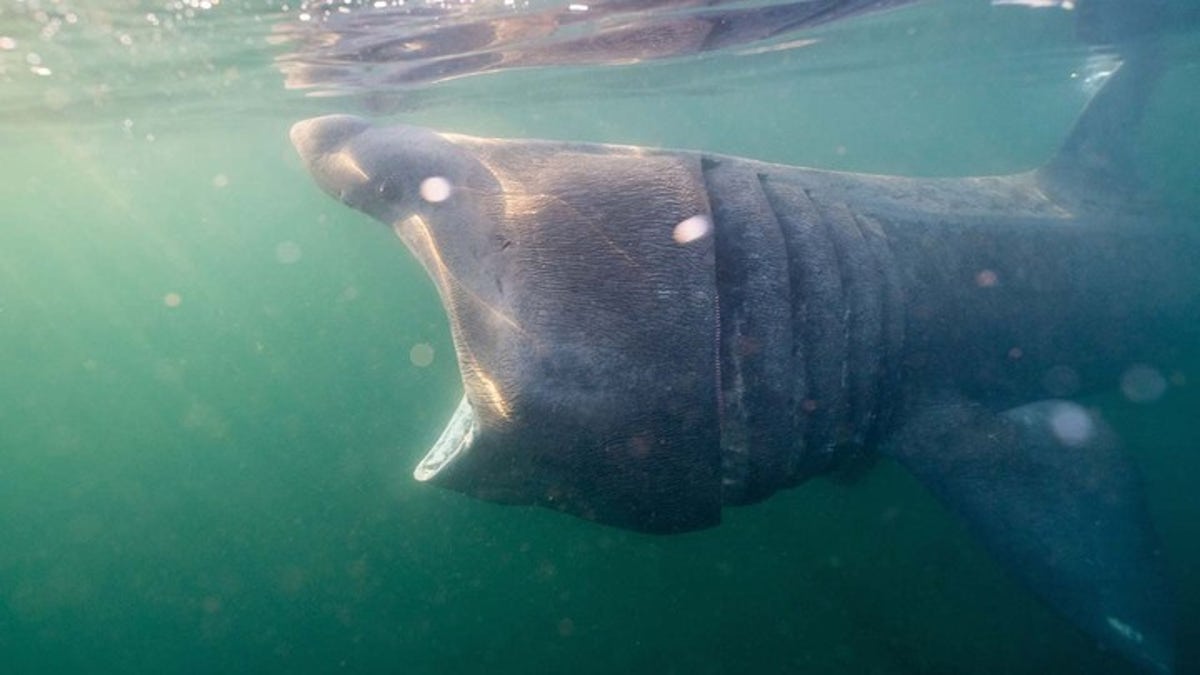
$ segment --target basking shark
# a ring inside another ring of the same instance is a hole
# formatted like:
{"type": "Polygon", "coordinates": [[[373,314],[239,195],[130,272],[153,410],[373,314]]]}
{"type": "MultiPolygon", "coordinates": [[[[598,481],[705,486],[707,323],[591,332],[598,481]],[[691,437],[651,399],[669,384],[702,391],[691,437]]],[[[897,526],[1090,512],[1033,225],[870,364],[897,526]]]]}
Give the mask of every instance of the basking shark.
{"type": "Polygon", "coordinates": [[[330,195],[391,227],[430,273],[449,318],[465,394],[443,435],[415,470],[416,478],[491,501],[541,505],[614,526],[661,534],[716,526],[724,506],[752,503],[876,452],[899,462],[968,523],[983,544],[1036,594],[1093,637],[1149,672],[1173,672],[1172,594],[1136,470],[1101,416],[1069,398],[1128,380],[1153,391],[1174,368],[1200,323],[1200,233],[1136,194],[1126,156],[1159,65],[1153,44],[1138,42],[1088,105],[1057,155],[1043,167],[1014,175],[934,179],[829,172],[698,152],[564,142],[484,139],[407,126],[376,127],[362,118],[337,114],[296,123],[290,137],[316,182],[330,195]]]}

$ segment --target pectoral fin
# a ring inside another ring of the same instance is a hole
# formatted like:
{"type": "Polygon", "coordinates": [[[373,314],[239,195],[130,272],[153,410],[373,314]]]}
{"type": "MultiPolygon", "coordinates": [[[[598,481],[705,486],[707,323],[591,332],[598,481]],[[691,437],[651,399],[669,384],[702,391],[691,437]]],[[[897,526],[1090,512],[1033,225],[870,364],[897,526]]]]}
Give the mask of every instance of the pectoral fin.
{"type": "Polygon", "coordinates": [[[1094,414],[1076,404],[1064,401],[1037,401],[996,415],[970,403],[956,402],[928,405],[918,412],[884,450],[903,464],[948,507],[965,518],[987,549],[1045,601],[1105,645],[1121,653],[1150,672],[1171,673],[1173,666],[1171,599],[1158,541],[1150,524],[1138,474],[1123,453],[1115,433],[1094,414]]]}

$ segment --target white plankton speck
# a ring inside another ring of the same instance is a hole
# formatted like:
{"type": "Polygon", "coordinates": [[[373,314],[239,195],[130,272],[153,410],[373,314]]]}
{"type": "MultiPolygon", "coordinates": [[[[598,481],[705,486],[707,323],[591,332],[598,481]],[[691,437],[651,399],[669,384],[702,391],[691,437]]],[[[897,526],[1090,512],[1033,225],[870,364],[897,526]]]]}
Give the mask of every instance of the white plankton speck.
{"type": "Polygon", "coordinates": [[[1151,403],[1161,398],[1166,391],[1168,383],[1165,377],[1156,369],[1147,365],[1134,365],[1125,371],[1121,376],[1120,385],[1121,390],[1125,397],[1132,402],[1139,403],[1151,403]]]}
{"type": "Polygon", "coordinates": [[[708,216],[702,214],[689,217],[676,225],[673,232],[673,238],[676,243],[681,244],[691,243],[708,235],[712,228],[712,223],[708,216]]]}
{"type": "Polygon", "coordinates": [[[1056,406],[1052,412],[1049,421],[1052,433],[1064,445],[1074,447],[1082,446],[1090,441],[1095,433],[1095,424],[1088,412],[1082,407],[1073,403],[1063,403],[1056,406]]]}
{"type": "Polygon", "coordinates": [[[410,360],[412,364],[418,367],[426,367],[432,364],[434,357],[434,349],[429,343],[419,343],[412,346],[410,350],[410,360]]]}
{"type": "Polygon", "coordinates": [[[276,246],[275,253],[277,262],[281,264],[293,264],[299,262],[302,256],[302,249],[300,245],[292,241],[283,241],[276,246]]]}

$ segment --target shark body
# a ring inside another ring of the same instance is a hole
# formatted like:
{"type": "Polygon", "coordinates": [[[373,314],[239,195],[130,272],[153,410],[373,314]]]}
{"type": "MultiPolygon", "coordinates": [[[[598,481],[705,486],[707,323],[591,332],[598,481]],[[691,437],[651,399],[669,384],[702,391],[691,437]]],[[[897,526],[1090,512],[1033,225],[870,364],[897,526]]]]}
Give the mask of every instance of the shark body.
{"type": "Polygon", "coordinates": [[[1089,105],[1057,157],[1040,169],[1009,176],[933,179],[837,173],[696,152],[560,142],[482,139],[407,126],[377,127],[358,117],[336,115],[299,122],[291,138],[317,183],[334,197],[392,227],[430,273],[448,314],[466,393],[446,430],[416,470],[417,478],[495,502],[538,504],[615,526],[666,534],[716,525],[723,507],[754,502],[872,452],[897,460],[970,525],[987,548],[1039,596],[1092,636],[1149,672],[1173,672],[1172,594],[1135,469],[1104,420],[1069,398],[1130,378],[1154,390],[1197,336],[1180,335],[1181,326],[1200,327],[1200,235],[1134,195],[1122,163],[1158,66],[1151,47],[1137,47],[1089,105]]]}

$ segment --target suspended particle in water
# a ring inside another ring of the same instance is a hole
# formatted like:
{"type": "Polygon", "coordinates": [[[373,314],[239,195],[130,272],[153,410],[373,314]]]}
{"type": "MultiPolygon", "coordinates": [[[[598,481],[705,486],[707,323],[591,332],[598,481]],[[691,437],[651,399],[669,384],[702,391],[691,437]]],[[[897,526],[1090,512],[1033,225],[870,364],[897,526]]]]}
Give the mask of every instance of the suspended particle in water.
{"type": "Polygon", "coordinates": [[[1063,445],[1074,447],[1082,446],[1091,440],[1095,433],[1095,424],[1089,413],[1081,406],[1071,403],[1063,403],[1054,407],[1051,413],[1049,422],[1052,433],[1063,445]]]}
{"type": "Polygon", "coordinates": [[[1158,400],[1166,391],[1168,384],[1166,378],[1156,369],[1150,366],[1140,364],[1129,367],[1121,376],[1120,387],[1123,394],[1129,401],[1137,403],[1150,403],[1158,400]]]}
{"type": "Polygon", "coordinates": [[[220,189],[229,186],[229,179],[224,173],[218,174],[213,177],[211,182],[212,182],[213,187],[220,189]]]}
{"type": "Polygon", "coordinates": [[[1109,626],[1120,635],[1126,639],[1136,643],[1142,643],[1145,639],[1143,634],[1128,623],[1122,621],[1116,617],[1108,616],[1106,620],[1109,626]]]}
{"type": "Polygon", "coordinates": [[[48,88],[42,97],[46,107],[51,110],[61,110],[67,107],[71,102],[71,95],[67,90],[60,88],[48,88]]]}
{"type": "Polygon", "coordinates": [[[426,367],[432,364],[434,357],[434,349],[429,343],[417,343],[410,350],[410,360],[412,364],[418,367],[426,367]]]}
{"type": "Polygon", "coordinates": [[[708,235],[711,230],[712,226],[711,222],[708,216],[702,214],[689,217],[676,225],[673,231],[673,239],[678,244],[686,244],[700,239],[708,235]]]}
{"type": "Polygon", "coordinates": [[[6,51],[10,51],[16,49],[17,45],[16,40],[10,37],[6,36],[0,36],[0,50],[6,51]]]}
{"type": "Polygon", "coordinates": [[[430,203],[439,203],[444,201],[450,196],[452,189],[451,183],[445,178],[438,176],[435,176],[424,179],[421,183],[419,189],[422,199],[430,203]]]}
{"type": "Polygon", "coordinates": [[[978,272],[975,277],[975,282],[978,287],[985,288],[995,287],[998,283],[999,279],[997,273],[990,269],[983,269],[978,272]]]}
{"type": "Polygon", "coordinates": [[[181,306],[182,298],[180,294],[176,292],[168,292],[163,298],[163,304],[169,308],[175,308],[181,306]]]}
{"type": "Polygon", "coordinates": [[[299,262],[302,256],[302,250],[300,245],[292,241],[284,241],[277,244],[275,251],[276,260],[281,264],[293,264],[299,262]]]}
{"type": "Polygon", "coordinates": [[[1080,387],[1080,379],[1078,374],[1073,368],[1063,365],[1058,365],[1051,368],[1043,375],[1042,384],[1047,393],[1055,397],[1067,397],[1076,394],[1080,387]]]}

